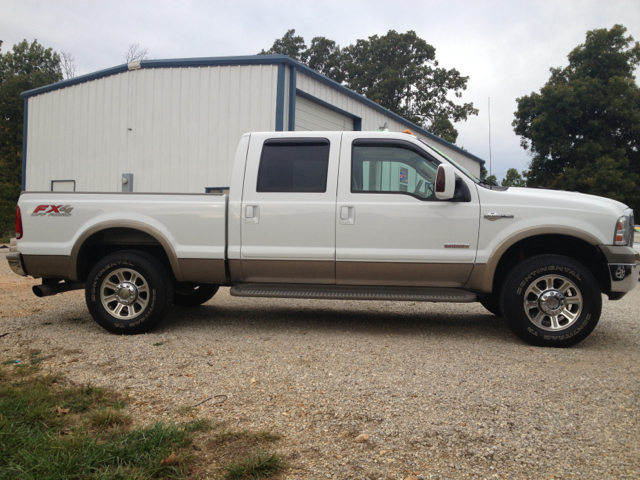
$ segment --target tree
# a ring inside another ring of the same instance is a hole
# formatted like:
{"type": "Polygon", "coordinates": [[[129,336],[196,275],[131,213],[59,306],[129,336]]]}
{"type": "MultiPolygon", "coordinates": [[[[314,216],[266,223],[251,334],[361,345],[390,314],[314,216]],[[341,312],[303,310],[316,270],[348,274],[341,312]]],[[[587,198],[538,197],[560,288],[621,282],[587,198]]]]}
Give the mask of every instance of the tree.
{"type": "Polygon", "coordinates": [[[640,209],[640,89],[635,81],[634,71],[640,63],[640,44],[630,36],[625,36],[626,28],[619,24],[609,29],[598,29],[587,32],[585,43],[576,47],[568,55],[569,65],[564,68],[551,68],[551,77],[539,92],[517,99],[518,106],[513,123],[514,130],[521,138],[521,145],[530,151],[532,159],[526,175],[528,185],[577,191],[610,197],[626,203],[636,210],[640,209]]]}
{"type": "Polygon", "coordinates": [[[435,58],[435,49],[413,31],[399,33],[393,30],[382,36],[374,35],[341,49],[335,41],[322,37],[315,37],[308,49],[302,36],[294,36],[296,30],[289,30],[284,37],[275,41],[271,49],[260,54],[277,53],[286,54],[396,113],[451,142],[455,142],[458,133],[453,124],[478,114],[472,103],[457,104],[451,97],[460,98],[467,85],[469,77],[461,76],[457,70],[441,68],[435,58]]]}
{"type": "Polygon", "coordinates": [[[30,44],[25,40],[13,47],[13,51],[0,54],[0,237],[13,229],[15,207],[21,188],[23,127],[24,113],[24,100],[19,96],[21,92],[63,80],[59,55],[50,48],[46,49],[35,40],[30,44]]]}
{"type": "Polygon", "coordinates": [[[345,81],[346,73],[344,67],[344,56],[342,51],[335,41],[322,37],[314,37],[307,52],[307,63],[309,67],[330,78],[341,84],[345,81]]]}
{"type": "Polygon", "coordinates": [[[522,176],[517,169],[513,168],[509,168],[504,179],[502,181],[500,185],[508,187],[512,186],[513,187],[525,187],[526,183],[522,176]]]}
{"type": "Polygon", "coordinates": [[[260,55],[271,54],[278,54],[287,55],[292,58],[301,62],[305,63],[307,56],[307,46],[304,41],[304,38],[300,36],[295,36],[295,29],[289,29],[281,39],[276,39],[270,49],[266,51],[261,49],[260,55]]]}
{"type": "Polygon", "coordinates": [[[140,48],[140,44],[136,43],[137,44],[131,44],[128,48],[124,55],[125,63],[129,63],[134,61],[145,60],[149,59],[148,53],[148,49],[144,48],[144,49],[140,48]]]}
{"type": "Polygon", "coordinates": [[[65,79],[75,78],[76,69],[74,56],[70,52],[61,51],[60,55],[61,59],[61,68],[65,79]]]}

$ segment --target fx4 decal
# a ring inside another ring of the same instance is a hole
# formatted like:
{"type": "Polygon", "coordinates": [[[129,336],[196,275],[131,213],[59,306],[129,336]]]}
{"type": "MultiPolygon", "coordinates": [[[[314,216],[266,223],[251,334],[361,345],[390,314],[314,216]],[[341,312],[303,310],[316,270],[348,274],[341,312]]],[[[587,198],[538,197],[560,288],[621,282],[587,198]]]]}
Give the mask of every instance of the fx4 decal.
{"type": "Polygon", "coordinates": [[[73,207],[69,205],[38,205],[34,210],[31,216],[64,216],[66,217],[71,216],[71,212],[73,209],[73,207]]]}

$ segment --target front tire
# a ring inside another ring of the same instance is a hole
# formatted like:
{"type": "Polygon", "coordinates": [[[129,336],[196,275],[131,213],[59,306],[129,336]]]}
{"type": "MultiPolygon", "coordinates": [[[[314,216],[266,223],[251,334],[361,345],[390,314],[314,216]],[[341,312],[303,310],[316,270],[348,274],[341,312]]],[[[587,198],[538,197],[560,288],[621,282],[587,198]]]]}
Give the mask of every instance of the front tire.
{"type": "Polygon", "coordinates": [[[501,309],[510,328],[523,340],[533,345],[552,347],[568,347],[576,344],[585,339],[594,329],[599,321],[602,305],[602,299],[599,287],[593,275],[579,263],[567,257],[556,255],[540,255],[531,258],[515,266],[506,279],[501,290],[501,309]]]}
{"type": "Polygon", "coordinates": [[[173,300],[173,281],[171,275],[158,259],[146,253],[137,251],[122,251],[106,256],[95,265],[88,276],[85,296],[88,309],[96,322],[111,333],[133,335],[147,332],[159,325],[166,315],[173,300]]]}

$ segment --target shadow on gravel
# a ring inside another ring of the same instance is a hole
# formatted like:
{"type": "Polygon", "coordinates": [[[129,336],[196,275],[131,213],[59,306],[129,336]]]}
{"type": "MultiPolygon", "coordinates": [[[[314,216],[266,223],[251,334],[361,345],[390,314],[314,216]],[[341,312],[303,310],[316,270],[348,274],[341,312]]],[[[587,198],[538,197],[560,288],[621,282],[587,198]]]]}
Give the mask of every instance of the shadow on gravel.
{"type": "Polygon", "coordinates": [[[382,311],[384,307],[372,302],[369,309],[337,308],[330,305],[328,300],[325,307],[310,305],[303,309],[298,305],[287,306],[265,305],[258,307],[251,305],[228,306],[208,305],[193,309],[174,308],[157,331],[158,333],[168,331],[178,334],[183,329],[192,333],[200,331],[206,335],[215,334],[215,329],[236,329],[244,333],[262,334],[286,332],[302,335],[322,332],[366,334],[367,335],[427,335],[432,338],[458,338],[462,337],[498,341],[510,343],[522,343],[512,333],[502,318],[482,313],[463,313],[461,308],[440,312],[436,310],[422,311],[420,306],[412,306],[402,313],[402,306],[395,306],[394,311],[382,311]]]}

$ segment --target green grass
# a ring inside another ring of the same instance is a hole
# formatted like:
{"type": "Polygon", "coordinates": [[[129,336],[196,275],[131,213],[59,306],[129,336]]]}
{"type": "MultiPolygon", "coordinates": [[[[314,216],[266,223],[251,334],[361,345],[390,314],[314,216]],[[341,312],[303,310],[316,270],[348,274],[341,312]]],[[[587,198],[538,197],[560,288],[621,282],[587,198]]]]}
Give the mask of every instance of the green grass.
{"type": "Polygon", "coordinates": [[[267,431],[250,432],[246,430],[242,430],[234,431],[236,430],[223,429],[222,431],[216,432],[212,435],[212,441],[219,444],[222,444],[237,440],[242,440],[256,443],[265,442],[274,442],[280,439],[280,436],[267,431]]]}
{"type": "Polygon", "coordinates": [[[77,386],[68,384],[63,377],[53,374],[41,374],[41,362],[47,357],[37,350],[19,356],[20,363],[15,363],[16,359],[6,360],[0,368],[0,479],[134,479],[198,477],[201,468],[208,469],[214,460],[219,466],[214,470],[226,479],[267,479],[287,467],[283,459],[278,453],[265,451],[281,437],[268,431],[231,430],[219,424],[215,426],[202,418],[179,424],[158,422],[147,428],[132,428],[133,420],[126,414],[127,398],[119,393],[91,385],[77,386]],[[199,447],[192,445],[195,439],[199,447]]]}
{"type": "Polygon", "coordinates": [[[248,455],[240,459],[235,460],[229,464],[226,468],[225,478],[229,480],[242,480],[246,479],[257,480],[267,478],[279,472],[285,468],[285,463],[281,456],[275,453],[268,453],[264,451],[260,451],[256,453],[248,455]]]}
{"type": "Polygon", "coordinates": [[[121,411],[125,404],[118,394],[91,386],[63,386],[61,377],[38,374],[39,352],[33,352],[25,363],[3,368],[0,378],[0,479],[78,478],[113,479],[181,478],[188,474],[192,439],[195,432],[210,429],[209,424],[202,420],[181,425],[157,423],[147,428],[128,429],[131,419],[121,411]],[[176,460],[163,465],[162,462],[174,452],[176,460]]]}

